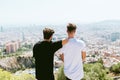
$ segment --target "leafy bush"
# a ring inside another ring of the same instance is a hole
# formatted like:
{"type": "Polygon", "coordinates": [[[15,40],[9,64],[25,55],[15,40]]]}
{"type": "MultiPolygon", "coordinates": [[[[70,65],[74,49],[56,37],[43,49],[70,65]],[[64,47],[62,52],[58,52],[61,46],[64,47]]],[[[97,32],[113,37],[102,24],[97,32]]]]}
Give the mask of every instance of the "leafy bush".
{"type": "Polygon", "coordinates": [[[103,66],[103,61],[101,57],[100,60],[99,58],[97,62],[102,64],[103,66]]]}
{"type": "Polygon", "coordinates": [[[120,63],[116,64],[115,63],[112,67],[111,65],[110,71],[116,73],[114,74],[119,74],[120,72],[120,63]]]}
{"type": "Polygon", "coordinates": [[[56,80],[66,80],[66,77],[65,77],[63,68],[65,67],[61,66],[58,71],[56,78],[56,80]]]}
{"type": "Polygon", "coordinates": [[[9,72],[5,71],[1,69],[0,70],[0,80],[35,80],[34,76],[29,74],[24,74],[18,75],[14,75],[9,72]]]}
{"type": "Polygon", "coordinates": [[[18,76],[13,76],[15,77],[11,79],[15,80],[35,80],[35,77],[29,74],[22,74],[18,76]]]}
{"type": "MultiPolygon", "coordinates": [[[[81,80],[111,80],[113,79],[106,74],[110,71],[107,69],[107,71],[101,63],[91,63],[89,64],[84,64],[84,78],[81,80]]],[[[65,77],[63,70],[63,66],[59,68],[61,69],[58,70],[58,73],[56,77],[58,78],[55,80],[66,80],[65,77]]]]}
{"type": "Polygon", "coordinates": [[[12,76],[9,72],[5,71],[4,72],[1,68],[0,71],[0,80],[10,80],[10,79],[12,76]]]}
{"type": "Polygon", "coordinates": [[[107,73],[108,71],[104,69],[103,65],[100,63],[96,63],[92,64],[84,64],[84,78],[81,80],[112,80],[112,78],[107,75],[107,73]]]}

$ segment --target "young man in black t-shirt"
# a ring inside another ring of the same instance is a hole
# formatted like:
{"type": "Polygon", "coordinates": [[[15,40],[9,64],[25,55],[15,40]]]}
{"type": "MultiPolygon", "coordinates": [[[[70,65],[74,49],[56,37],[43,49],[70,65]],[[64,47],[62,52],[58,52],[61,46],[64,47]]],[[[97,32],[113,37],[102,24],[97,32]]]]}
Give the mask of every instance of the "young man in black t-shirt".
{"type": "Polygon", "coordinates": [[[35,68],[36,72],[36,79],[39,80],[54,80],[53,67],[53,63],[54,53],[59,49],[63,46],[62,45],[66,44],[68,41],[67,39],[55,42],[50,41],[52,40],[52,35],[53,37],[54,30],[47,28],[46,27],[43,31],[44,40],[42,41],[37,42],[34,46],[33,49],[33,57],[35,58],[35,62],[36,68],[35,66],[36,70],[35,68]]]}

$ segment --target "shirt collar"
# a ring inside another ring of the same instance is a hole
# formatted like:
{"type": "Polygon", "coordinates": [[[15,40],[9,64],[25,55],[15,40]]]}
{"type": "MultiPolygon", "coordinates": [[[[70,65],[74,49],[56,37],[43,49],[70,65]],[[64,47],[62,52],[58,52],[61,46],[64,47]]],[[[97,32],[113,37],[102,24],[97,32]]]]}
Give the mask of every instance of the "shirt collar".
{"type": "Polygon", "coordinates": [[[69,38],[70,41],[74,41],[76,39],[74,38],[69,38]]]}

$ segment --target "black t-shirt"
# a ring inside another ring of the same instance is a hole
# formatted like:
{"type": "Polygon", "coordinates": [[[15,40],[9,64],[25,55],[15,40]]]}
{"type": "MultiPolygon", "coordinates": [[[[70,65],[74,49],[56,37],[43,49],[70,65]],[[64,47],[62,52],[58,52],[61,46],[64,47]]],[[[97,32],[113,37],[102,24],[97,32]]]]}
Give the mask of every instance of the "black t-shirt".
{"type": "Polygon", "coordinates": [[[53,42],[51,41],[52,42],[45,41],[41,41],[43,42],[39,42],[34,45],[33,50],[33,57],[35,58],[36,72],[36,78],[42,80],[55,80],[51,78],[55,77],[53,75],[53,65],[54,53],[59,49],[62,47],[62,41],[53,42]]]}

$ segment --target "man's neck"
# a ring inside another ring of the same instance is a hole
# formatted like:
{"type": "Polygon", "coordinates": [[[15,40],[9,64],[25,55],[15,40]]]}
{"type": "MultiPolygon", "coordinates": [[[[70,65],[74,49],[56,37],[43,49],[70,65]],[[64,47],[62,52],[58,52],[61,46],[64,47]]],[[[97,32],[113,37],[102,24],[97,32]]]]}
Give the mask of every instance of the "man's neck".
{"type": "Polygon", "coordinates": [[[50,42],[52,40],[48,39],[44,39],[44,41],[46,41],[50,42]]]}
{"type": "Polygon", "coordinates": [[[68,36],[69,40],[71,38],[74,38],[74,36],[68,36]]]}
{"type": "Polygon", "coordinates": [[[73,34],[68,34],[68,38],[74,38],[75,35],[73,34]]]}

